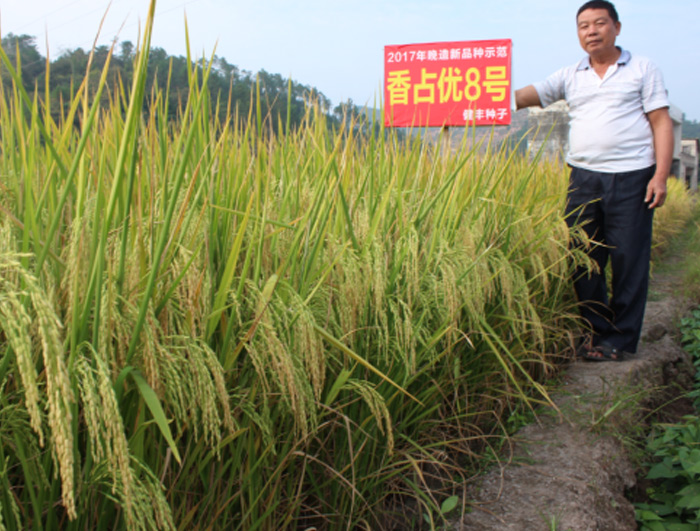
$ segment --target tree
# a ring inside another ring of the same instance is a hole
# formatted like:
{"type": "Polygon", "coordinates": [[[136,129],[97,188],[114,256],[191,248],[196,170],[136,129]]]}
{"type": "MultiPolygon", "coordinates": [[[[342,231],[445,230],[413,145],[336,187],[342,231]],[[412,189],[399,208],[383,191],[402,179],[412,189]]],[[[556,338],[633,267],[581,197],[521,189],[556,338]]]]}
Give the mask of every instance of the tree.
{"type": "MultiPolygon", "coordinates": [[[[276,132],[280,125],[288,122],[292,128],[300,124],[306,115],[309,104],[318,105],[320,112],[326,115],[330,126],[339,122],[331,114],[331,101],[316,89],[262,69],[256,75],[240,69],[223,58],[214,56],[208,83],[212,105],[218,105],[219,120],[227,119],[229,109],[245,118],[256,103],[259,86],[260,107],[267,127],[276,132]]],[[[169,119],[174,119],[184,107],[189,93],[190,71],[198,71],[197,79],[201,82],[205,65],[203,61],[189,63],[186,57],[168,55],[164,49],[157,47],[150,49],[146,88],[145,112],[153,103],[149,98],[156,86],[167,98],[169,119]]],[[[90,53],[80,48],[63,52],[51,65],[50,82],[51,112],[55,119],[64,115],[80,84],[85,79],[90,53]]],[[[39,97],[43,100],[43,78],[47,60],[38,52],[33,36],[9,34],[1,40],[3,48],[15,65],[19,58],[23,85],[32,96],[36,85],[40,90],[39,97]]],[[[124,41],[119,44],[110,64],[107,89],[103,94],[106,104],[110,91],[113,95],[121,82],[128,93],[131,87],[136,50],[132,42],[124,41]]],[[[108,46],[100,46],[94,49],[89,82],[89,90],[95,90],[110,51],[108,46]]],[[[12,79],[4,74],[2,81],[6,87],[11,87],[12,79]]]]}
{"type": "Polygon", "coordinates": [[[685,119],[684,116],[682,127],[682,136],[689,139],[696,138],[700,138],[700,122],[696,121],[690,121],[685,119]]]}
{"type": "MultiPolygon", "coordinates": [[[[45,74],[45,60],[38,51],[34,37],[27,35],[15,35],[10,33],[1,40],[2,47],[15,68],[17,68],[18,60],[21,67],[21,73],[23,85],[29,93],[33,93],[35,85],[40,82],[40,78],[45,74]]],[[[8,76],[3,76],[3,82],[7,88],[11,82],[8,76]]]]}

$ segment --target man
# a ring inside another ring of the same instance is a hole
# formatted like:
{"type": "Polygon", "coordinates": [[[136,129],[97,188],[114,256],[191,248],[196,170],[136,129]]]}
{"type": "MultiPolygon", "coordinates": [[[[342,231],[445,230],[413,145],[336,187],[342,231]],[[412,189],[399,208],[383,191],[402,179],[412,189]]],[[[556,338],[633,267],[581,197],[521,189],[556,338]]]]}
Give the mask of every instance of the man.
{"type": "Polygon", "coordinates": [[[515,91],[516,107],[546,106],[560,99],[566,99],[570,110],[569,152],[566,159],[571,169],[566,216],[569,227],[579,222],[590,237],[599,243],[588,252],[599,267],[597,272],[577,271],[575,289],[580,302],[582,316],[590,325],[593,337],[583,341],[578,353],[583,359],[598,361],[621,361],[626,353],[636,353],[644,314],[648,284],[653,210],[664,204],[673,151],[673,130],[668,110],[669,104],[661,73],[649,60],[615,46],[622,25],[613,4],[605,0],[591,0],[579,9],[576,19],[580,44],[588,56],[579,62],[556,72],[543,81],[515,91]],[[609,257],[612,269],[612,297],[608,300],[604,267],[609,257]]]}

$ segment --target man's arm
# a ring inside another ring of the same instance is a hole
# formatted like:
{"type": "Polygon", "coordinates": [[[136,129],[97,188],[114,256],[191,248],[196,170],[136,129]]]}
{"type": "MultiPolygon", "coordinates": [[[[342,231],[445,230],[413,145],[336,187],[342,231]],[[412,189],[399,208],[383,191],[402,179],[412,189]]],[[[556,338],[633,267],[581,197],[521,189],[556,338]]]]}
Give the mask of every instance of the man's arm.
{"type": "Polygon", "coordinates": [[[666,182],[669,176],[672,162],[674,143],[673,125],[667,107],[664,107],[647,113],[648,118],[652,129],[656,163],[656,170],[647,187],[645,202],[649,203],[649,209],[660,207],[664,204],[667,192],[666,187],[666,182]]]}
{"type": "Polygon", "coordinates": [[[515,97],[516,109],[520,109],[533,106],[542,106],[539,95],[533,85],[529,85],[525,87],[515,91],[515,97]]]}

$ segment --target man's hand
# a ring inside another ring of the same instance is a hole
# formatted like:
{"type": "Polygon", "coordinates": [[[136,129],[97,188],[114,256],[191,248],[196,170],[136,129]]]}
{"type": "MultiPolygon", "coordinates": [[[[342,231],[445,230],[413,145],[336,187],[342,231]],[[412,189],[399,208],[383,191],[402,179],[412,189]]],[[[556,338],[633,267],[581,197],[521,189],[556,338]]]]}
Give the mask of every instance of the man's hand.
{"type": "Polygon", "coordinates": [[[647,115],[652,130],[656,161],[656,170],[654,175],[648,184],[645,202],[649,204],[650,209],[660,207],[664,204],[667,192],[666,183],[670,173],[674,145],[673,126],[667,106],[650,112],[647,115]]]}
{"type": "Polygon", "coordinates": [[[665,201],[667,193],[666,178],[661,175],[655,174],[653,178],[648,183],[646,192],[645,203],[649,203],[648,208],[651,209],[661,207],[665,201]]]}

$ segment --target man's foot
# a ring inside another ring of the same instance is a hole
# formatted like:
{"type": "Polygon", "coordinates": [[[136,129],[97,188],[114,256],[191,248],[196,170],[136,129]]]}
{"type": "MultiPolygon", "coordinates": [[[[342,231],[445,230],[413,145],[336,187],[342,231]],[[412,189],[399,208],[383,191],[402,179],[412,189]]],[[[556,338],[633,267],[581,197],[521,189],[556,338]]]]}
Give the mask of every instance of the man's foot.
{"type": "Polygon", "coordinates": [[[609,345],[602,344],[594,347],[587,352],[582,356],[584,360],[591,361],[624,361],[624,352],[609,345]]]}

